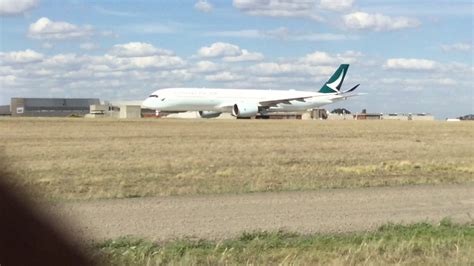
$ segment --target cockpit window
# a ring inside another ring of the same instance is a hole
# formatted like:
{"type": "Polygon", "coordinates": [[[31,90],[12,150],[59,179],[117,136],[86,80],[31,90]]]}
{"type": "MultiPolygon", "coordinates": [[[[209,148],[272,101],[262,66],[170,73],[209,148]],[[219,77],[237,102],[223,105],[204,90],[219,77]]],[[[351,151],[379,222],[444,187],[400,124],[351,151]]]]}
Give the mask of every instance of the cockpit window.
{"type": "Polygon", "coordinates": [[[153,94],[148,97],[151,97],[158,98],[158,95],[153,95],[153,94]]]}

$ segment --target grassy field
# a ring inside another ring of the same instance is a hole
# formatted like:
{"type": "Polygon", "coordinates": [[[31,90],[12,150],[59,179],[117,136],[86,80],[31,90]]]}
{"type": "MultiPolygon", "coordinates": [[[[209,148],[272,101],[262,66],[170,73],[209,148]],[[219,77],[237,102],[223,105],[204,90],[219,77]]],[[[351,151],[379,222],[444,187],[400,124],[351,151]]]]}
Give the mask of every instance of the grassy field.
{"type": "Polygon", "coordinates": [[[371,265],[401,264],[416,265],[472,265],[474,261],[474,225],[456,225],[447,220],[443,220],[439,225],[421,223],[410,225],[395,225],[391,224],[383,226],[374,232],[322,235],[301,235],[293,233],[279,232],[267,233],[269,232],[244,233],[239,238],[226,240],[218,242],[203,240],[177,240],[159,244],[140,239],[126,238],[112,240],[99,244],[92,248],[92,252],[101,264],[124,265],[159,265],[163,264],[182,265],[274,265],[278,264],[317,265],[354,265],[358,264],[371,265]]]}
{"type": "Polygon", "coordinates": [[[0,151],[9,169],[17,178],[10,181],[17,186],[35,189],[53,199],[81,199],[224,193],[242,193],[260,191],[306,190],[330,188],[416,184],[458,183],[474,181],[474,123],[419,122],[409,121],[269,121],[247,120],[139,120],[131,121],[74,119],[2,118],[0,122],[0,151]]]}

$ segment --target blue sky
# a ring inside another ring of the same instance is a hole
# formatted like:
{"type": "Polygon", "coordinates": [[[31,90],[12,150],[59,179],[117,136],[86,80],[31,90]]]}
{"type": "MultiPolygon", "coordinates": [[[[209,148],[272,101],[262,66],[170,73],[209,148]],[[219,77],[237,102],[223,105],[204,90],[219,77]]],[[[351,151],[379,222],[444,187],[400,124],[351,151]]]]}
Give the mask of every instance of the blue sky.
{"type": "Polygon", "coordinates": [[[368,94],[327,108],[344,107],[356,112],[364,108],[374,112],[426,112],[435,114],[439,119],[473,113],[473,1],[410,1],[316,0],[150,1],[77,1],[1,0],[0,5],[0,104],[8,104],[10,97],[98,97],[104,100],[137,100],[145,98],[150,92],[160,88],[182,86],[317,90],[340,63],[350,63],[351,67],[345,82],[346,88],[361,82],[359,90],[368,94]]]}

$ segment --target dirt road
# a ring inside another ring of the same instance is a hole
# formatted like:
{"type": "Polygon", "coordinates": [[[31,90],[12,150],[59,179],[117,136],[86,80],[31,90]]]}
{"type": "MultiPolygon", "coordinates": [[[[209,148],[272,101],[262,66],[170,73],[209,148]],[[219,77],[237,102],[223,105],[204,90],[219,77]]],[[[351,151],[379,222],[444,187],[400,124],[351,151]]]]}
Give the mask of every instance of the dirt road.
{"type": "Polygon", "coordinates": [[[67,221],[73,221],[74,226],[68,225],[69,230],[80,237],[88,239],[105,239],[128,235],[142,236],[150,239],[161,240],[186,236],[215,239],[225,238],[235,236],[243,231],[283,229],[305,233],[316,232],[341,232],[373,229],[382,224],[389,222],[402,222],[407,223],[423,221],[438,221],[445,217],[451,217],[454,221],[463,222],[472,221],[474,214],[474,184],[458,185],[418,186],[389,187],[356,189],[337,189],[306,192],[261,193],[236,195],[215,195],[180,197],[164,197],[70,202],[52,205],[50,210],[56,213],[59,217],[58,221],[65,226],[67,221]]]}

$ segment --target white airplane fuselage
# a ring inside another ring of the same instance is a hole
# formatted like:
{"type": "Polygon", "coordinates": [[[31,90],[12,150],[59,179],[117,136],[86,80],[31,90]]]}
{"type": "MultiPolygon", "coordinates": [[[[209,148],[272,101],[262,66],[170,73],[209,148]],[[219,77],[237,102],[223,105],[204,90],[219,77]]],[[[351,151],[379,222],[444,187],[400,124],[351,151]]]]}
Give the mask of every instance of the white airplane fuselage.
{"type": "Polygon", "coordinates": [[[142,103],[143,107],[165,112],[174,112],[199,111],[201,117],[209,118],[216,117],[223,112],[230,112],[233,116],[240,117],[250,117],[271,112],[296,112],[316,108],[355,96],[357,94],[351,94],[359,85],[354,86],[351,90],[341,91],[341,87],[349,66],[348,64],[341,64],[335,72],[319,91],[273,90],[245,89],[225,89],[221,88],[217,89],[199,88],[175,88],[161,89],[154,92],[142,103]]]}
{"type": "Polygon", "coordinates": [[[287,103],[279,103],[274,106],[267,108],[266,112],[285,112],[303,111],[332,103],[337,100],[342,99],[334,94],[328,94],[306,91],[298,91],[292,90],[288,91],[280,90],[262,90],[240,89],[219,89],[197,88],[169,88],[158,90],[152,93],[151,97],[147,98],[142,105],[147,108],[154,109],[166,112],[193,111],[204,111],[229,112],[234,104],[246,103],[258,106],[260,102],[271,100],[277,98],[289,98],[308,97],[303,101],[292,100],[287,103]]]}

